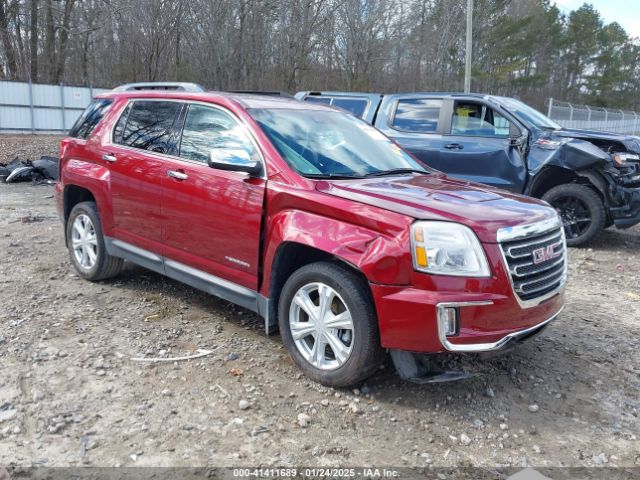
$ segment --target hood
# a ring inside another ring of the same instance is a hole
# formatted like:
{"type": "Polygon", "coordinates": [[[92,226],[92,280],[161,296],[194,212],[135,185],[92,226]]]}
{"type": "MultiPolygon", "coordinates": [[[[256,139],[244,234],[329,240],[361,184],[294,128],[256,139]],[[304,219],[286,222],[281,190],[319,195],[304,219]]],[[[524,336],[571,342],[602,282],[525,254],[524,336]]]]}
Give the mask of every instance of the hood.
{"type": "Polygon", "coordinates": [[[557,130],[553,132],[553,135],[561,137],[582,139],[587,141],[592,140],[601,140],[609,142],[618,142],[624,145],[630,152],[640,153],[640,138],[636,136],[615,133],[589,130],[575,129],[567,129],[563,128],[562,130],[557,130]]]}
{"type": "Polygon", "coordinates": [[[497,229],[540,222],[556,216],[556,212],[545,203],[535,199],[513,194],[474,183],[456,180],[439,173],[424,175],[411,175],[393,176],[364,179],[323,181],[317,183],[316,189],[324,193],[379,207],[418,219],[452,221],[464,224],[472,228],[483,242],[495,243],[497,229]]]}

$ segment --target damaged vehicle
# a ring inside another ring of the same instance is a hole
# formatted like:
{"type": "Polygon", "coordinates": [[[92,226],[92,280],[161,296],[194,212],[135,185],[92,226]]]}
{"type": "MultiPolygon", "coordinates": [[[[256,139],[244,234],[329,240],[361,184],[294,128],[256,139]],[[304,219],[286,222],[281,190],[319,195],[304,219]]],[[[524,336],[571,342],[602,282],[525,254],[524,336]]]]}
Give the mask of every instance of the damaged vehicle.
{"type": "Polygon", "coordinates": [[[618,228],[628,228],[640,222],[640,138],[610,133],[565,129],[541,113],[516,99],[491,95],[443,93],[414,93],[386,95],[363,93],[325,92],[300,92],[295,96],[300,100],[334,106],[351,112],[372,124],[426,164],[459,179],[482,183],[545,200],[558,210],[562,218],[568,245],[575,246],[586,244],[603,229],[614,225],[618,228]]]}
{"type": "Polygon", "coordinates": [[[375,373],[389,351],[401,376],[418,382],[457,379],[461,374],[434,371],[424,354],[504,351],[541,332],[563,310],[568,258],[559,214],[542,201],[477,184],[453,179],[420,163],[379,131],[362,120],[327,107],[272,96],[209,92],[189,83],[169,92],[166,84],[142,84],[99,95],[61,144],[60,181],[54,189],[71,262],[82,278],[95,282],[118,275],[125,259],[261,314],[267,333],[278,331],[293,361],[313,380],[332,386],[350,386],[375,373]]]}

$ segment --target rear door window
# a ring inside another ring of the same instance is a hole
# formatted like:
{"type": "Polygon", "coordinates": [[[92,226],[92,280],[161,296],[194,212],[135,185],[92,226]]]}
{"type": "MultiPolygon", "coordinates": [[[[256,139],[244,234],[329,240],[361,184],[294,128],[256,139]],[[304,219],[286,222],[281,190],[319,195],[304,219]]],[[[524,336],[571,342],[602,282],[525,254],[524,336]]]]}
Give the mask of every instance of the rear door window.
{"type": "Polygon", "coordinates": [[[112,104],[114,102],[110,99],[96,99],[88,106],[69,131],[69,136],[82,139],[87,139],[104,116],[112,104]]]}
{"type": "Polygon", "coordinates": [[[303,99],[308,102],[334,106],[349,112],[356,116],[361,117],[364,115],[368,105],[368,100],[363,98],[345,97],[325,96],[308,96],[303,99]]]}
{"type": "Polygon", "coordinates": [[[332,99],[329,97],[309,96],[304,99],[304,100],[308,102],[321,104],[330,105],[332,99]]]}
{"type": "Polygon", "coordinates": [[[146,101],[139,100],[129,105],[123,114],[116,127],[114,137],[115,142],[131,147],[160,153],[169,154],[174,152],[176,143],[175,121],[182,106],[182,102],[146,101]]]}
{"type": "Polygon", "coordinates": [[[438,125],[442,101],[441,99],[403,99],[398,102],[392,122],[391,126],[398,130],[415,133],[433,133],[438,131],[438,125]]]}
{"type": "Polygon", "coordinates": [[[332,105],[346,110],[359,117],[363,115],[366,109],[367,105],[367,101],[363,99],[347,98],[334,98],[332,105]]]}

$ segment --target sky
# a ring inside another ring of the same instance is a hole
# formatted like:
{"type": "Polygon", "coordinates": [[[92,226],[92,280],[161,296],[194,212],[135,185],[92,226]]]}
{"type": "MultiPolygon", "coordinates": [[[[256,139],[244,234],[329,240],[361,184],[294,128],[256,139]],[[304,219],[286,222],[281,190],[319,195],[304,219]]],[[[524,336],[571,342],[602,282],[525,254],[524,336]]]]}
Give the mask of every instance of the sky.
{"type": "Polygon", "coordinates": [[[567,13],[578,8],[585,3],[590,3],[599,12],[606,23],[616,22],[620,24],[631,36],[640,37],[640,0],[556,0],[555,3],[563,12],[567,13]]]}

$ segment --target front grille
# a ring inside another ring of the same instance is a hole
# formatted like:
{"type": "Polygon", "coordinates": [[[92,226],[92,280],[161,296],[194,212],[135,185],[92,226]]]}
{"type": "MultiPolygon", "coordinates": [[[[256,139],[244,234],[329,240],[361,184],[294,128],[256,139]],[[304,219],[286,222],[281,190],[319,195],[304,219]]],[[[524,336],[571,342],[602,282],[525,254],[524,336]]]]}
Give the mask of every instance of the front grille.
{"type": "Polygon", "coordinates": [[[522,301],[534,300],[555,291],[564,283],[566,275],[566,250],[561,227],[541,234],[537,233],[512,241],[504,241],[500,244],[510,273],[515,292],[522,301]]]}

